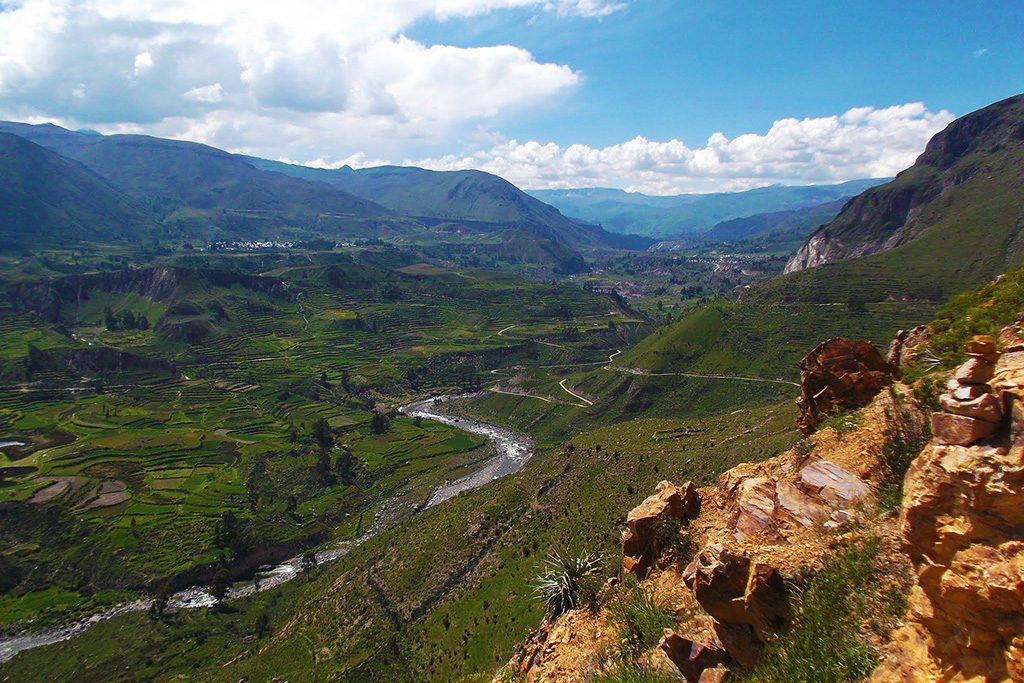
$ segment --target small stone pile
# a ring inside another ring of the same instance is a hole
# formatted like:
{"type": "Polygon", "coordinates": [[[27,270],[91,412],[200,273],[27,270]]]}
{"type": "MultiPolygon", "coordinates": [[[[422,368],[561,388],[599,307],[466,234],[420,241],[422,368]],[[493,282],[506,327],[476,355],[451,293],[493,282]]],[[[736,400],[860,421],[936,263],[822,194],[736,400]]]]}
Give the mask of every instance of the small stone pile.
{"type": "Polygon", "coordinates": [[[1003,402],[993,391],[989,383],[994,376],[996,363],[1000,357],[995,340],[987,334],[973,337],[965,346],[970,359],[959,367],[947,386],[947,390],[938,401],[945,412],[934,412],[931,420],[933,434],[942,444],[968,446],[993,434],[1003,417],[1003,402]]]}

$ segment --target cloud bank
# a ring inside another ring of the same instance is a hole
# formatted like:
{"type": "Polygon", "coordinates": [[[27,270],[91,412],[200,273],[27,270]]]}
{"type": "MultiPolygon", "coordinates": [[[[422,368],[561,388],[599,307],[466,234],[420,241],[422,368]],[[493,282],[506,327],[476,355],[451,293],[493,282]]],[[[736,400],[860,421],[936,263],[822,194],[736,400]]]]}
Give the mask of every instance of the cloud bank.
{"type": "Polygon", "coordinates": [[[136,132],[203,142],[233,151],[323,166],[413,163],[435,169],[482,168],[528,188],[610,186],[661,194],[691,191],[743,189],[773,183],[815,183],[894,174],[910,164],[931,136],[954,118],[948,111],[931,112],[920,102],[885,108],[860,107],[834,117],[777,120],[768,131],[729,138],[717,132],[701,148],[692,148],[678,140],[656,141],[641,137],[603,148],[579,144],[510,140],[500,134],[501,123],[520,112],[556,106],[582,85],[585,76],[568,64],[546,63],[514,44],[473,47],[421,43],[405,35],[420,21],[441,22],[519,9],[552,20],[601,21],[625,9],[628,3],[614,0],[298,0],[284,4],[243,0],[0,0],[0,118],[86,127],[107,133],[136,132]]]}
{"type": "Polygon", "coordinates": [[[418,22],[470,17],[517,8],[564,17],[602,18],[623,8],[623,3],[600,0],[298,0],[285,3],[242,0],[171,0],[150,3],[139,0],[21,0],[0,5],[0,115],[23,120],[56,120],[106,131],[140,131],[199,140],[253,152],[277,144],[281,154],[299,155],[314,149],[351,150],[354,142],[383,151],[400,149],[402,140],[441,141],[461,127],[558,100],[579,85],[583,76],[568,65],[538,62],[527,50],[505,44],[471,48],[422,44],[402,34],[418,22]]]}
{"type": "Polygon", "coordinates": [[[922,102],[884,108],[860,107],[837,116],[799,119],[789,118],[776,121],[765,134],[746,134],[730,139],[721,133],[712,134],[704,147],[691,149],[679,140],[653,141],[640,137],[600,149],[577,143],[566,147],[551,143],[507,141],[475,154],[418,160],[418,164],[435,169],[479,168],[500,175],[527,188],[613,187],[653,194],[670,194],[699,191],[740,190],[777,183],[808,184],[840,182],[853,179],[891,176],[911,165],[932,136],[955,119],[949,111],[930,112],[922,102]]]}

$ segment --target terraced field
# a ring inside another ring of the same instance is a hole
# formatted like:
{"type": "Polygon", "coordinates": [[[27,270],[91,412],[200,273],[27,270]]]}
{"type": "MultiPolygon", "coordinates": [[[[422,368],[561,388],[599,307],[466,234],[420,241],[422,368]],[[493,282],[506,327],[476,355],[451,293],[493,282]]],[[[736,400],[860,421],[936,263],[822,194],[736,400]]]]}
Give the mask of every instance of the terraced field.
{"type": "Polygon", "coordinates": [[[106,276],[76,281],[78,301],[61,300],[56,310],[36,305],[33,291],[17,289],[0,313],[0,475],[0,539],[18,586],[0,597],[0,625],[12,630],[32,617],[39,626],[169,582],[176,587],[208,577],[223,566],[236,576],[320,542],[359,535],[372,521],[382,500],[397,499],[400,514],[410,514],[443,482],[465,472],[490,455],[484,440],[440,424],[409,419],[390,412],[402,399],[435,391],[475,389],[497,379],[489,370],[524,362],[585,362],[607,355],[614,336],[634,334],[640,322],[603,295],[486,272],[448,273],[424,266],[396,270],[355,265],[288,267],[252,281],[214,271],[172,269],[132,275],[132,284],[106,276]],[[147,329],[108,329],[102,320],[108,309],[118,319],[125,311],[148,317],[147,329]],[[511,326],[523,335],[498,334],[511,326]]]}

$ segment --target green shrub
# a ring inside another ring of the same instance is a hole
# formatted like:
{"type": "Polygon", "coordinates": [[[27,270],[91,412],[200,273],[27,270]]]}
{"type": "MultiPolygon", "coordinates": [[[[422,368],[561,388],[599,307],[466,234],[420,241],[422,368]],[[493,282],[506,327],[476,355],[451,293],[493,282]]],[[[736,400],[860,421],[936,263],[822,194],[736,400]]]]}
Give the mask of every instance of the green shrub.
{"type": "Polygon", "coordinates": [[[549,555],[545,562],[545,571],[535,585],[535,592],[543,600],[549,617],[555,618],[568,611],[584,605],[595,605],[600,582],[600,570],[603,562],[599,556],[589,553],[577,555],[562,555],[556,552],[549,555]]]}
{"type": "Polygon", "coordinates": [[[951,368],[964,359],[963,344],[975,335],[983,334],[997,335],[1002,328],[1015,322],[1020,313],[1021,303],[1024,299],[1024,268],[1008,273],[996,282],[953,296],[948,303],[937,312],[936,319],[931,326],[935,330],[930,344],[943,367],[951,368]]]}
{"type": "Polygon", "coordinates": [[[853,411],[842,411],[836,410],[828,415],[819,425],[818,430],[830,427],[840,434],[844,434],[853,430],[859,425],[862,415],[861,410],[853,411]]]}
{"type": "Polygon", "coordinates": [[[862,679],[872,671],[878,661],[875,651],[860,634],[861,623],[869,616],[868,599],[874,584],[873,560],[878,550],[877,538],[863,544],[847,546],[828,559],[822,572],[813,579],[799,597],[791,624],[779,637],[767,645],[757,665],[744,676],[743,680],[765,683],[843,683],[862,679]]]}
{"type": "Polygon", "coordinates": [[[692,557],[693,545],[689,532],[683,529],[683,520],[668,515],[664,515],[655,521],[654,531],[656,547],[660,550],[663,556],[679,563],[686,563],[692,557]]]}
{"type": "Polygon", "coordinates": [[[636,585],[612,602],[609,609],[611,619],[618,629],[618,641],[619,659],[625,665],[631,664],[661,639],[664,629],[674,626],[675,621],[670,611],[650,592],[636,585]]]}
{"type": "MultiPolygon", "coordinates": [[[[902,497],[902,486],[903,480],[910,465],[931,437],[929,417],[930,406],[922,405],[917,393],[907,400],[894,389],[890,389],[891,406],[885,410],[884,439],[883,456],[888,472],[878,492],[879,506],[884,510],[893,511],[899,508],[902,497]]],[[[927,391],[921,391],[922,397],[927,396],[927,391]]]]}

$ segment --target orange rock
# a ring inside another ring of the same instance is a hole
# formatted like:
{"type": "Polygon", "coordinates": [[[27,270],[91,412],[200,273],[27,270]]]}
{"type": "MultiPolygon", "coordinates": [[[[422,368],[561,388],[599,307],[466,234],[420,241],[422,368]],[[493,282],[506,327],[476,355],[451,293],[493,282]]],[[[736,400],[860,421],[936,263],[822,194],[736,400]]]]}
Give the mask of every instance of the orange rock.
{"type": "Polygon", "coordinates": [[[932,433],[939,442],[948,445],[969,445],[989,436],[995,432],[997,425],[993,423],[969,417],[947,413],[935,412],[931,418],[932,433]]]}
{"type": "Polygon", "coordinates": [[[843,505],[866,496],[868,492],[868,488],[862,480],[853,473],[829,461],[817,460],[801,469],[798,482],[801,487],[816,494],[822,499],[835,505],[843,505]]]}
{"type": "Polygon", "coordinates": [[[1001,421],[1003,416],[1002,402],[990,393],[984,393],[976,398],[968,400],[959,400],[948,394],[941,395],[939,401],[942,408],[947,411],[954,414],[978,419],[986,422],[997,423],[1001,421]]]}
{"type": "Polygon", "coordinates": [[[790,614],[790,595],[779,570],[766,564],[751,561],[748,557],[730,552],[720,545],[712,544],[701,551],[684,573],[683,579],[705,611],[715,619],[715,630],[728,654],[744,666],[749,666],[755,662],[763,643],[783,626],[790,614]]]}
{"type": "Polygon", "coordinates": [[[738,512],[734,527],[734,537],[738,540],[742,540],[768,526],[775,511],[775,484],[764,477],[749,477],[740,483],[737,490],[736,501],[738,512]]]}
{"type": "Polygon", "coordinates": [[[812,433],[823,417],[836,410],[843,410],[864,406],[883,388],[893,381],[895,372],[892,366],[884,360],[876,348],[869,341],[834,338],[820,344],[801,361],[801,397],[796,401],[801,413],[797,424],[806,436],[812,433]]]}
{"type": "Polygon", "coordinates": [[[726,680],[729,674],[729,670],[722,666],[718,666],[712,669],[706,669],[701,675],[697,683],[721,683],[726,680]]]}
{"type": "Polygon", "coordinates": [[[658,646],[676,666],[685,679],[691,683],[699,683],[703,678],[704,672],[709,669],[716,668],[727,661],[727,654],[720,649],[706,644],[693,641],[667,629],[658,646]]]}
{"type": "Polygon", "coordinates": [[[699,512],[699,496],[691,481],[680,487],[666,481],[662,481],[657,486],[654,493],[628,513],[627,520],[627,529],[622,541],[622,568],[625,573],[634,572],[643,576],[660,554],[663,541],[659,536],[659,525],[671,519],[681,521],[693,518],[699,512]]]}
{"type": "Polygon", "coordinates": [[[831,510],[817,498],[810,495],[802,489],[785,481],[781,481],[776,484],[776,499],[778,516],[784,520],[796,526],[809,526],[820,520],[829,516],[831,510]]]}
{"type": "Polygon", "coordinates": [[[976,335],[965,344],[965,348],[968,353],[973,356],[983,356],[997,353],[997,349],[995,340],[992,336],[986,335],[976,335]]]}
{"type": "Polygon", "coordinates": [[[1004,352],[1013,352],[1024,351],[1024,337],[1017,326],[1009,326],[1002,329],[999,336],[999,343],[1002,347],[1004,352]]]}
{"type": "Polygon", "coordinates": [[[918,349],[930,340],[931,330],[927,325],[920,325],[908,330],[899,330],[891,343],[886,361],[896,370],[915,361],[919,357],[918,349]]]}
{"type": "Polygon", "coordinates": [[[991,393],[991,389],[986,385],[961,385],[953,380],[953,384],[951,388],[952,396],[959,401],[966,401],[974,399],[987,394],[991,393]]]}
{"type": "Polygon", "coordinates": [[[892,643],[871,680],[877,683],[903,681],[985,681],[1024,680],[1024,539],[1020,538],[1024,517],[1024,469],[1021,458],[1021,442],[1008,449],[931,445],[916,458],[906,476],[900,526],[906,552],[916,567],[917,581],[910,593],[905,625],[893,634],[892,643]]]}
{"type": "Polygon", "coordinates": [[[961,384],[987,384],[992,378],[994,374],[994,365],[987,361],[977,358],[971,358],[958,368],[954,376],[957,381],[961,384]]]}

